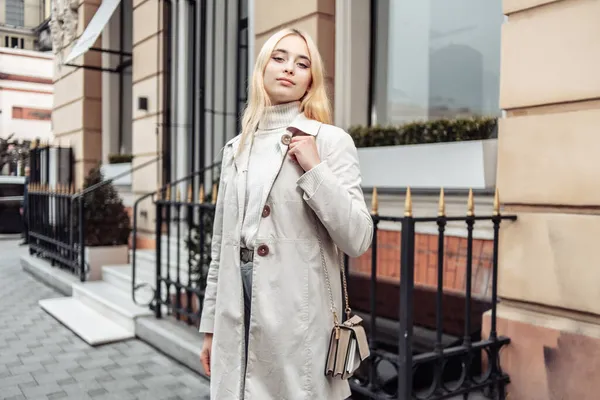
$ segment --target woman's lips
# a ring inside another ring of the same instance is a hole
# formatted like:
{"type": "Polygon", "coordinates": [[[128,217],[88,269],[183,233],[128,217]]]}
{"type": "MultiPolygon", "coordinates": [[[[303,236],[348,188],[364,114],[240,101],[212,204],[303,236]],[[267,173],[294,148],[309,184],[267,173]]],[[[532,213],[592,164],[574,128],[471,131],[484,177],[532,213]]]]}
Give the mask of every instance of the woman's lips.
{"type": "Polygon", "coordinates": [[[287,86],[291,86],[295,84],[290,80],[285,78],[278,78],[280,79],[277,79],[282,85],[287,86]]]}

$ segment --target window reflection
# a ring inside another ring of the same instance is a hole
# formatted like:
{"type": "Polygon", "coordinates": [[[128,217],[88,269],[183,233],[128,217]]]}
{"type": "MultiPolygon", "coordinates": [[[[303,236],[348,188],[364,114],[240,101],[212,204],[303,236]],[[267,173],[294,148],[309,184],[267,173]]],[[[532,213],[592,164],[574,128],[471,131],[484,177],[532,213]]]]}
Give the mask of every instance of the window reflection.
{"type": "Polygon", "coordinates": [[[500,32],[503,19],[501,0],[377,0],[377,54],[375,76],[375,122],[381,124],[397,124],[416,120],[476,116],[500,116],[499,100],[500,32]]]}

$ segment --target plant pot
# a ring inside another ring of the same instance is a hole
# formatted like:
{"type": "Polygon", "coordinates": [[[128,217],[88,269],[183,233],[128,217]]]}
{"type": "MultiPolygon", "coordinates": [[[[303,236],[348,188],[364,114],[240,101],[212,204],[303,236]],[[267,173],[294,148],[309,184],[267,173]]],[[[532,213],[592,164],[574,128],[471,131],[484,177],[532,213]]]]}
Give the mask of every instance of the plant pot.
{"type": "MultiPolygon", "coordinates": [[[[126,172],[130,170],[132,166],[132,163],[128,163],[106,164],[101,165],[101,170],[103,174],[105,179],[110,179],[118,175],[126,172]]],[[[132,178],[130,173],[117,179],[113,182],[115,185],[122,186],[127,186],[131,185],[132,178]]]]}
{"type": "Polygon", "coordinates": [[[361,169],[363,187],[391,188],[434,188],[479,189],[494,188],[496,183],[497,139],[455,142],[393,146],[359,148],[358,153],[361,169]]]}
{"type": "Polygon", "coordinates": [[[85,248],[86,262],[89,266],[89,270],[87,278],[88,281],[102,280],[102,267],[108,265],[122,265],[128,263],[128,245],[119,245],[117,246],[107,246],[87,247],[85,248]]]}

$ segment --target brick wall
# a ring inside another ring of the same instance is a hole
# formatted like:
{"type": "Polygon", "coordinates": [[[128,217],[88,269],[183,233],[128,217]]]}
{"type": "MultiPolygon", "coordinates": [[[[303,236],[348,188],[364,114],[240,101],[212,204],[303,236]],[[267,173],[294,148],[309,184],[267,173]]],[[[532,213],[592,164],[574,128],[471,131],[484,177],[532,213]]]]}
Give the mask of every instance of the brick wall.
{"type": "MultiPolygon", "coordinates": [[[[467,239],[462,237],[446,236],[444,243],[445,252],[444,261],[444,291],[465,292],[465,283],[467,255],[467,239]]],[[[416,285],[437,287],[438,243],[438,236],[429,234],[416,234],[415,241],[415,269],[414,276],[416,285]]],[[[400,273],[400,256],[401,252],[400,239],[401,233],[397,231],[378,230],[377,279],[399,281],[400,273]]],[[[473,239],[473,245],[472,296],[491,297],[493,240],[473,239]]],[[[350,273],[371,275],[371,260],[372,254],[370,249],[362,256],[350,261],[350,273]]]]}

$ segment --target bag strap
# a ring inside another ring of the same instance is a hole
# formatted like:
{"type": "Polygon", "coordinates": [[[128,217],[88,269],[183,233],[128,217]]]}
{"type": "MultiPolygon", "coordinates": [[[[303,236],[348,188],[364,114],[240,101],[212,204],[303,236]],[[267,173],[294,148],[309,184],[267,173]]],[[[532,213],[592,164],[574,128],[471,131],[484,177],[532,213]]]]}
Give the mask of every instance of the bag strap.
{"type": "MultiPolygon", "coordinates": [[[[324,249],[319,231],[318,216],[313,211],[314,225],[316,231],[320,249],[321,263],[324,271],[326,284],[330,302],[330,310],[333,315],[334,323],[336,327],[340,324],[337,314],[333,297],[332,289],[325,258],[324,249]]],[[[351,319],[351,309],[349,305],[349,299],[347,287],[347,282],[344,265],[343,264],[343,253],[339,247],[335,246],[336,251],[338,255],[338,263],[341,270],[342,276],[343,292],[346,306],[345,311],[348,319],[351,319]]]]}

